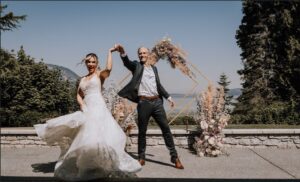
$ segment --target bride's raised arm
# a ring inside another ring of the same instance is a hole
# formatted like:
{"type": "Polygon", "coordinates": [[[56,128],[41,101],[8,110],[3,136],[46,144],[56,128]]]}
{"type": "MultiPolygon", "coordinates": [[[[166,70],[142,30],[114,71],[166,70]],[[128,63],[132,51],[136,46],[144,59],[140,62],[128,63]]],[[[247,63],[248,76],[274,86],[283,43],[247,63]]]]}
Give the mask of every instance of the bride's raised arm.
{"type": "Polygon", "coordinates": [[[112,69],[112,52],[116,51],[116,47],[112,47],[114,48],[110,48],[108,52],[106,67],[106,68],[101,71],[100,72],[100,76],[102,86],[104,82],[107,77],[109,77],[110,73],[112,69]]]}

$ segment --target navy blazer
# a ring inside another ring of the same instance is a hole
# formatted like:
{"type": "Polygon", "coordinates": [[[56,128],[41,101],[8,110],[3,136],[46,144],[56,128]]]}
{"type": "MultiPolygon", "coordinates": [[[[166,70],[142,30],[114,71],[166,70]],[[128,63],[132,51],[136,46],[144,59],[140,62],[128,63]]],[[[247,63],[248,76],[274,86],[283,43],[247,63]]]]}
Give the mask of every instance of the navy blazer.
{"type": "MultiPolygon", "coordinates": [[[[121,58],[125,67],[127,67],[132,73],[132,78],[128,84],[122,89],[118,92],[118,95],[122,97],[126,98],[136,103],[138,103],[139,99],[138,94],[139,85],[140,85],[143,73],[144,67],[139,61],[130,61],[127,55],[124,57],[121,56],[121,58]]],[[[167,99],[170,95],[168,93],[161,84],[159,78],[158,74],[157,69],[156,67],[152,65],[152,68],[154,72],[156,80],[157,88],[158,93],[161,99],[163,97],[167,99]]]]}

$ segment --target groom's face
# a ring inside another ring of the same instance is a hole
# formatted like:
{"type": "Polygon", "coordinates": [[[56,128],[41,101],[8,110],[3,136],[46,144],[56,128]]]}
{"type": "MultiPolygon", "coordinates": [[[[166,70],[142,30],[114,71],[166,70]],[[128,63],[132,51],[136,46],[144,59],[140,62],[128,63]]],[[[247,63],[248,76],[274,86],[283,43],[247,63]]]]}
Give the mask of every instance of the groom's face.
{"type": "Polygon", "coordinates": [[[146,62],[148,57],[149,53],[148,49],[144,47],[141,47],[138,52],[138,56],[141,62],[144,63],[146,62]]]}

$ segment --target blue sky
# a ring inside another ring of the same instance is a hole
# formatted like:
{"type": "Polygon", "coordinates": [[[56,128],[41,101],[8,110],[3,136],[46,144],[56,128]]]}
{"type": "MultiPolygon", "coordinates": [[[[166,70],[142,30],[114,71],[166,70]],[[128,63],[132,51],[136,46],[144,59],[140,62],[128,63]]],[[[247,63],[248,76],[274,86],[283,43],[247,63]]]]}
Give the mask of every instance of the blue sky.
{"type": "MultiPolygon", "coordinates": [[[[140,2],[136,1],[87,1],[65,1],[61,2],[55,1],[2,1],[2,5],[7,3],[8,7],[4,13],[12,11],[17,15],[27,15],[27,20],[21,23],[21,27],[13,31],[1,33],[1,47],[10,50],[18,50],[22,44],[26,52],[38,61],[43,58],[45,63],[49,63],[67,67],[83,77],[87,72],[85,65],[77,65],[87,53],[94,52],[99,56],[101,67],[105,65],[108,49],[116,43],[122,44],[130,58],[137,59],[136,49],[141,46],[152,47],[165,36],[169,36],[174,44],[179,45],[188,53],[188,60],[194,64],[202,73],[215,83],[223,71],[231,81],[230,88],[239,88],[241,82],[237,70],[242,68],[240,55],[241,51],[236,42],[235,35],[242,18],[242,1],[167,1],[163,2],[155,1],[140,2]]],[[[157,65],[161,81],[166,89],[171,93],[177,92],[184,93],[191,87],[192,81],[177,70],[173,70],[166,61],[160,60],[157,65]]],[[[128,72],[121,62],[118,53],[113,54],[113,69],[109,81],[119,82],[128,72]]],[[[197,74],[200,89],[207,86],[207,81],[197,74]]]]}

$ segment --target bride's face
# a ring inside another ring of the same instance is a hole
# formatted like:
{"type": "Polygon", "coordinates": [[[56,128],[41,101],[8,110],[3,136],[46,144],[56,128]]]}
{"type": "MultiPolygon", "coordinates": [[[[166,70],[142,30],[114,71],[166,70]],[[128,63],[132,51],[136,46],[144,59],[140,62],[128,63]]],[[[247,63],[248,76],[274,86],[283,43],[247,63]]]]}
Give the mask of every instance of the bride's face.
{"type": "Polygon", "coordinates": [[[98,64],[97,60],[93,57],[90,58],[90,59],[86,61],[86,65],[89,72],[90,73],[91,73],[95,72],[98,64]]]}

